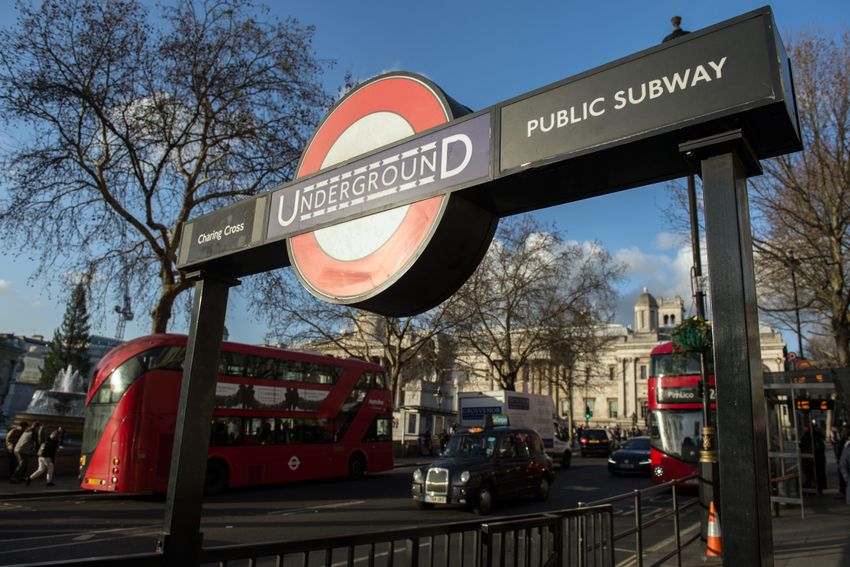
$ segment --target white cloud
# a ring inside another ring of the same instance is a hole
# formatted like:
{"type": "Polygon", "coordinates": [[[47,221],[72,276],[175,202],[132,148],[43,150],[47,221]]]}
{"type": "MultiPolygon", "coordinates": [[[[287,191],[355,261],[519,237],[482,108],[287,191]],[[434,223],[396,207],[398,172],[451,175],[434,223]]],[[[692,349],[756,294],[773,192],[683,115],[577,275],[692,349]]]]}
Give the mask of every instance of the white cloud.
{"type": "Polygon", "coordinates": [[[677,295],[683,298],[686,312],[693,315],[694,307],[692,296],[690,271],[692,264],[691,248],[680,240],[677,246],[672,246],[672,240],[663,232],[655,239],[659,253],[648,252],[636,247],[623,248],[612,253],[615,260],[626,265],[625,277],[619,289],[620,297],[615,313],[615,322],[634,325],[634,302],[645,288],[657,298],[662,297],[671,298],[677,295]]]}
{"type": "Polygon", "coordinates": [[[653,247],[662,250],[667,250],[674,249],[689,245],[689,239],[680,234],[668,232],[664,231],[657,234],[653,242],[653,247]]]}
{"type": "Polygon", "coordinates": [[[14,293],[14,290],[11,282],[7,280],[0,279],[0,293],[14,293]]]}

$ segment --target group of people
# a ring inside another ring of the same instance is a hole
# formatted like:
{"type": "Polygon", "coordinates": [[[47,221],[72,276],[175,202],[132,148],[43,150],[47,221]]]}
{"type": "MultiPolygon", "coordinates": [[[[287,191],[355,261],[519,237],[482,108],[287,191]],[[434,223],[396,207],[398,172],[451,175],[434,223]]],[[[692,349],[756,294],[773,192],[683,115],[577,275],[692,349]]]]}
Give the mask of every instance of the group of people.
{"type": "Polygon", "coordinates": [[[11,483],[25,482],[29,486],[32,481],[46,474],[46,486],[53,486],[54,461],[62,440],[64,431],[60,426],[48,434],[47,428],[38,421],[31,425],[27,422],[22,422],[11,427],[8,431],[5,438],[5,444],[9,457],[9,477],[11,483]],[[33,456],[38,456],[38,468],[31,474],[27,474],[30,467],[30,461],[33,456]]]}

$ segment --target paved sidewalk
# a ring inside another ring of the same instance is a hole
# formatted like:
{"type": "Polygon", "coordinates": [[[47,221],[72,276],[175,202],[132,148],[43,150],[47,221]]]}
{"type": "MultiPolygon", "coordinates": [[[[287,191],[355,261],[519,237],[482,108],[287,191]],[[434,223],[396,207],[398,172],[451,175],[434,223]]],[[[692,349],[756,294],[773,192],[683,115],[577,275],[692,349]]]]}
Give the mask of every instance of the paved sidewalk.
{"type": "MultiPolygon", "coordinates": [[[[850,505],[845,504],[844,497],[838,493],[837,467],[830,454],[827,461],[827,488],[822,495],[807,495],[804,501],[804,518],[801,518],[800,508],[796,506],[781,508],[779,516],[772,516],[774,559],[774,567],[850,567],[850,505]]],[[[695,542],[688,547],[682,566],[722,565],[721,559],[705,557],[705,547],[700,543],[695,542]]],[[[675,559],[666,564],[675,565],[675,559]]]]}

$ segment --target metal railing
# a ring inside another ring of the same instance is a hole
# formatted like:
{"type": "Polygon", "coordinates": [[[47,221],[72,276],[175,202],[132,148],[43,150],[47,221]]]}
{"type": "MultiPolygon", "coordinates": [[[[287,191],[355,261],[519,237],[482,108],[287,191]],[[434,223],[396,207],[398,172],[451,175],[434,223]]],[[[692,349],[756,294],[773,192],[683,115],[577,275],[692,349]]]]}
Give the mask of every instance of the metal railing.
{"type": "MultiPolygon", "coordinates": [[[[693,475],[679,480],[590,503],[580,503],[578,508],[510,518],[496,518],[488,522],[481,519],[422,527],[289,542],[276,542],[209,547],[199,550],[199,564],[205,567],[263,566],[288,567],[392,566],[429,567],[475,566],[490,567],[551,567],[562,566],[595,567],[616,565],[616,542],[634,536],[634,551],[628,561],[643,567],[645,551],[643,543],[644,531],[672,517],[675,547],[646,567],[655,567],[676,556],[681,566],[682,549],[699,538],[699,531],[683,537],[679,512],[699,504],[697,497],[680,504],[680,485],[697,477],[693,475]],[[671,509],[650,518],[644,518],[643,498],[672,489],[671,509]],[[614,504],[629,500],[634,504],[634,521],[628,528],[615,532],[614,504]]],[[[27,564],[26,567],[50,566],[55,567],[110,567],[163,566],[166,558],[159,552],[127,556],[116,556],[27,564]]]]}
{"type": "Polygon", "coordinates": [[[682,552],[686,547],[700,538],[700,520],[698,516],[691,526],[696,526],[696,530],[690,529],[695,533],[683,537],[680,513],[700,503],[697,495],[680,504],[681,495],[680,490],[681,485],[698,479],[699,475],[695,474],[648,488],[638,490],[628,493],[587,503],[579,502],[579,509],[604,505],[612,505],[631,500],[633,504],[633,526],[612,534],[613,545],[622,540],[634,536],[634,549],[632,558],[639,567],[644,567],[645,553],[643,538],[645,530],[672,517],[675,547],[645,567],[656,567],[677,556],[677,565],[682,566],[682,552]],[[649,518],[644,518],[642,503],[643,499],[657,493],[664,492],[670,489],[672,494],[670,509],[649,518]]]}

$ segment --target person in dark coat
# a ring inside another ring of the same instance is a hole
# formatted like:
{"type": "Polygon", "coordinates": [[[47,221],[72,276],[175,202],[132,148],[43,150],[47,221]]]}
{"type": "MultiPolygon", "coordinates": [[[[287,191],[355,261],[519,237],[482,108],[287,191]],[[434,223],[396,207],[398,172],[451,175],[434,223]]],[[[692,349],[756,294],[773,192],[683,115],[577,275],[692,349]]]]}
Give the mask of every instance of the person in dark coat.
{"type": "Polygon", "coordinates": [[[38,469],[25,480],[29,487],[31,481],[46,473],[46,486],[56,486],[53,482],[54,464],[60,441],[61,432],[57,429],[52,432],[40,446],[38,450],[38,469]]]}
{"type": "Polygon", "coordinates": [[[817,425],[813,423],[814,451],[814,461],[817,484],[817,491],[819,495],[827,488],[826,463],[825,450],[825,441],[823,433],[817,425]]]}
{"type": "Polygon", "coordinates": [[[15,446],[14,451],[17,461],[17,465],[13,477],[18,480],[25,480],[30,458],[36,451],[35,443],[37,430],[41,427],[41,423],[37,422],[24,430],[15,446]]]}

